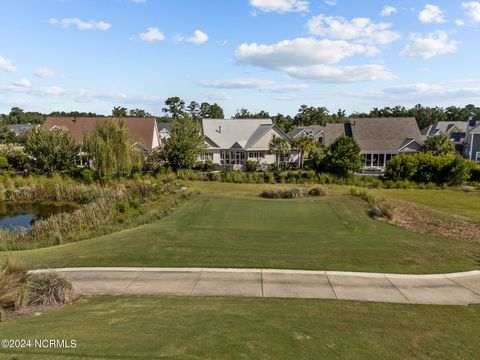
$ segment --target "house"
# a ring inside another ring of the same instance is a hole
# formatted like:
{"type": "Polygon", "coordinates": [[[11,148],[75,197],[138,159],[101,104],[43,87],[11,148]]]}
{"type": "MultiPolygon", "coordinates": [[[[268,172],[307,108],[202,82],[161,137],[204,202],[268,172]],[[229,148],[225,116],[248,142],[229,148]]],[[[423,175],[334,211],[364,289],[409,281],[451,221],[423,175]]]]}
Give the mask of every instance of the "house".
{"type": "Polygon", "coordinates": [[[162,140],[166,140],[170,138],[171,134],[172,124],[172,122],[157,122],[157,127],[159,135],[162,140]]]}
{"type": "MultiPolygon", "coordinates": [[[[275,164],[277,155],[269,153],[269,145],[271,140],[276,137],[282,137],[291,147],[291,140],[277,125],[273,124],[272,119],[202,119],[202,131],[206,141],[206,153],[198,160],[203,161],[212,161],[214,164],[226,167],[241,168],[249,160],[257,161],[262,165],[275,164]]],[[[285,162],[295,161],[294,151],[290,153],[280,157],[279,162],[285,162]]]]}
{"type": "Polygon", "coordinates": [[[23,135],[29,128],[35,127],[37,127],[40,125],[34,125],[29,123],[27,124],[15,124],[7,125],[7,128],[15,133],[16,137],[17,136],[23,135]]]}
{"type": "Polygon", "coordinates": [[[287,137],[288,135],[292,140],[299,137],[304,136],[314,139],[317,142],[322,143],[324,131],[324,127],[320,125],[310,125],[308,126],[299,126],[292,130],[287,133],[287,137]]]}
{"type": "Polygon", "coordinates": [[[467,130],[465,145],[465,151],[464,153],[467,158],[476,162],[480,164],[480,117],[474,117],[469,120],[467,130]]]}
{"type": "Polygon", "coordinates": [[[136,148],[147,154],[155,150],[160,146],[161,140],[158,131],[155,118],[151,117],[56,117],[52,116],[47,118],[43,126],[46,130],[59,130],[67,132],[79,143],[83,143],[85,137],[88,133],[93,131],[98,123],[108,121],[106,120],[122,121],[125,125],[132,143],[132,148],[136,148]]]}
{"type": "Polygon", "coordinates": [[[418,127],[416,120],[413,118],[362,118],[358,119],[352,118],[347,123],[341,124],[326,124],[324,131],[323,145],[328,146],[332,144],[337,138],[343,135],[353,137],[359,145],[364,159],[364,166],[363,173],[368,174],[381,174],[386,166],[386,162],[393,157],[402,154],[413,154],[418,152],[423,145],[423,137],[418,127]]]}
{"type": "Polygon", "coordinates": [[[454,121],[451,122],[447,121],[441,121],[434,125],[431,125],[421,131],[423,136],[429,137],[437,135],[445,135],[449,137],[455,146],[455,147],[462,155],[465,151],[466,136],[468,128],[468,122],[454,121]]]}

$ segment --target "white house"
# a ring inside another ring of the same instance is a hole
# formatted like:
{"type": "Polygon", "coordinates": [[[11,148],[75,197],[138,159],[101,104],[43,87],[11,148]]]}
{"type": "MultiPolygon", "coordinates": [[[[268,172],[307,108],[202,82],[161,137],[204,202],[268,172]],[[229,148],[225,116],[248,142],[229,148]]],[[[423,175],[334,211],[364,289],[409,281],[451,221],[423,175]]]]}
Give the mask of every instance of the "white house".
{"type": "MultiPolygon", "coordinates": [[[[276,154],[269,154],[269,145],[272,139],[276,137],[282,137],[290,147],[292,142],[289,137],[269,119],[202,119],[202,132],[205,137],[207,146],[205,154],[198,160],[203,161],[212,161],[214,164],[237,168],[241,168],[249,160],[258,161],[261,165],[276,164],[276,154]]],[[[290,153],[280,157],[280,162],[296,161],[296,152],[290,151],[290,153]]]]}

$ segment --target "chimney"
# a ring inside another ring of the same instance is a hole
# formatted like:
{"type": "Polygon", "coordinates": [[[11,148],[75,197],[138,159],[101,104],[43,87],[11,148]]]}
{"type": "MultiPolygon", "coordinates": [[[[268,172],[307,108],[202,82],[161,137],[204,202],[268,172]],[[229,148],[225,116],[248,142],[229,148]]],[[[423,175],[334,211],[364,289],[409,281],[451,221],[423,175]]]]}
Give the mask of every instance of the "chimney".
{"type": "Polygon", "coordinates": [[[221,126],[219,125],[217,132],[220,133],[221,133],[221,126]]]}

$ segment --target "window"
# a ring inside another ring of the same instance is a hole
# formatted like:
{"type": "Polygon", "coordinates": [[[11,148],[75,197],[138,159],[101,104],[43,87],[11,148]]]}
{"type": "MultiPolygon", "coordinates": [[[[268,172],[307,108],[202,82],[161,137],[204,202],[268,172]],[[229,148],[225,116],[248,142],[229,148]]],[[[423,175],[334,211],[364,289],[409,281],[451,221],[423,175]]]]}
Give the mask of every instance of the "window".
{"type": "Polygon", "coordinates": [[[476,160],[475,161],[479,163],[480,163],[480,152],[476,152],[476,160]]]}
{"type": "Polygon", "coordinates": [[[465,133],[457,132],[456,133],[452,133],[451,136],[452,140],[455,142],[459,142],[463,139],[461,138],[465,138],[466,134],[465,133]]]}
{"type": "Polygon", "coordinates": [[[372,165],[375,166],[379,166],[379,154],[373,154],[372,157],[372,165]]]}
{"type": "Polygon", "coordinates": [[[213,161],[213,153],[205,153],[200,156],[200,161],[213,161]]]}
{"type": "Polygon", "coordinates": [[[262,152],[258,154],[261,156],[258,156],[262,159],[265,159],[265,153],[262,152]]]}
{"type": "Polygon", "coordinates": [[[385,154],[379,154],[379,166],[384,167],[385,165],[385,154]]]}

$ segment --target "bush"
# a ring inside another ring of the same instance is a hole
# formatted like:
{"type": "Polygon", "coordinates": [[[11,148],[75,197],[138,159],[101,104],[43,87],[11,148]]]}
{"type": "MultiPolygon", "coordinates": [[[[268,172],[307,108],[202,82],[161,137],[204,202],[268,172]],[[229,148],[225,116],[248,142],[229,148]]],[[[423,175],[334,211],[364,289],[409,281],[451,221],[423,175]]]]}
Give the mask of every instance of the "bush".
{"type": "Polygon", "coordinates": [[[22,263],[20,263],[9,258],[4,265],[0,267],[0,321],[6,320],[6,310],[16,310],[24,305],[27,299],[25,286],[27,279],[26,271],[22,263]]]}
{"type": "Polygon", "coordinates": [[[370,205],[370,213],[373,217],[380,218],[386,218],[392,220],[394,216],[394,207],[392,203],[382,198],[377,197],[374,193],[365,189],[357,188],[351,188],[349,193],[353,196],[359,197],[365,201],[370,205]]]}
{"type": "Polygon", "coordinates": [[[439,185],[447,184],[448,185],[460,185],[470,178],[470,167],[465,159],[455,155],[447,155],[435,156],[429,153],[420,153],[413,155],[400,155],[388,161],[385,172],[385,178],[389,180],[399,181],[400,180],[412,180],[418,183],[435,183],[439,185]]]}
{"type": "Polygon", "coordinates": [[[325,196],[326,194],[325,190],[321,186],[316,186],[309,189],[295,188],[274,188],[266,189],[262,191],[261,196],[265,198],[276,199],[292,199],[306,197],[310,197],[325,196]]]}
{"type": "Polygon", "coordinates": [[[260,164],[258,161],[252,160],[247,160],[245,164],[246,170],[248,172],[254,172],[258,170],[260,166],[260,164]]]}
{"type": "Polygon", "coordinates": [[[65,276],[53,271],[47,272],[37,272],[28,274],[27,279],[28,301],[28,305],[42,305],[63,304],[67,304],[73,302],[75,295],[74,289],[72,284],[65,276]]]}

